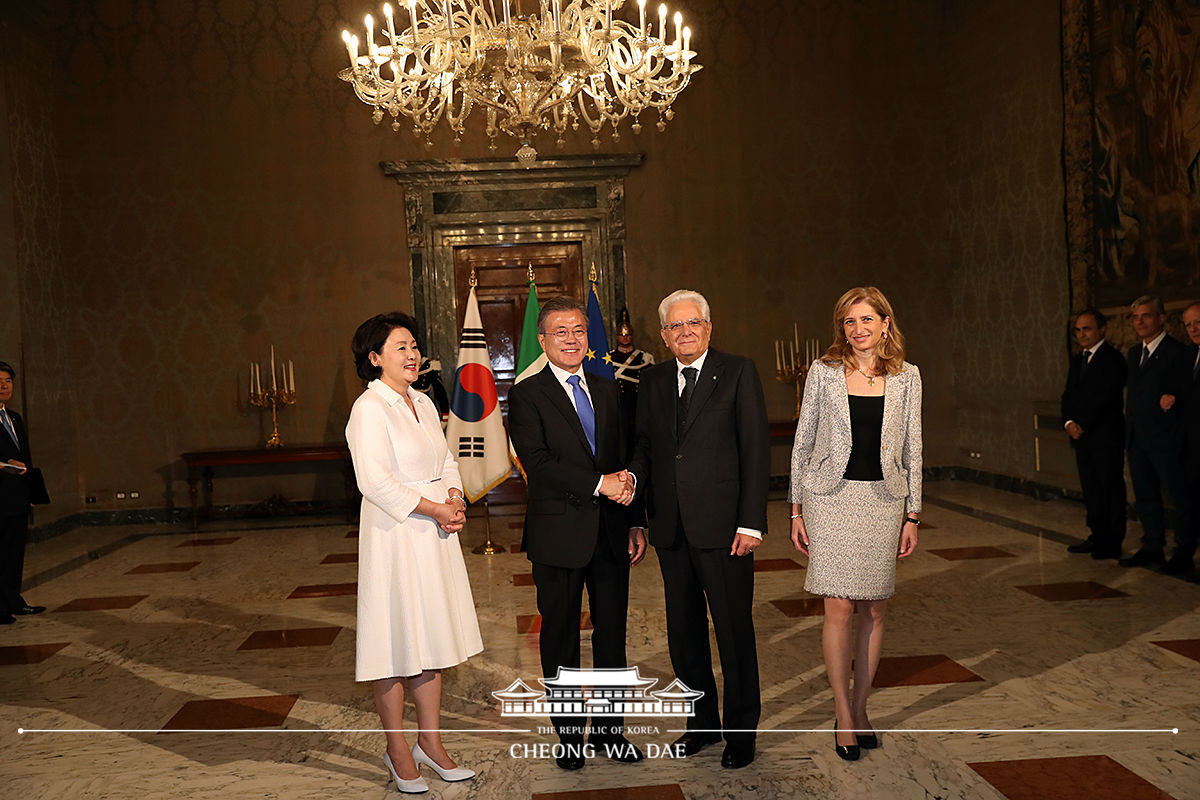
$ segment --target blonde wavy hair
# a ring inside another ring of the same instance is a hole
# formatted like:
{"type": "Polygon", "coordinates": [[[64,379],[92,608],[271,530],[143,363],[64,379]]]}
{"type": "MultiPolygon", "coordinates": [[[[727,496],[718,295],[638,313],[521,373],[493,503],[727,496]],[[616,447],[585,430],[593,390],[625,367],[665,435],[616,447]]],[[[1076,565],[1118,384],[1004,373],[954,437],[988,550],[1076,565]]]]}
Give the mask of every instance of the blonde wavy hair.
{"type": "Polygon", "coordinates": [[[832,322],[833,343],[819,359],[828,366],[842,365],[849,370],[857,369],[858,363],[853,350],[846,339],[842,322],[848,315],[851,307],[861,302],[867,302],[878,315],[889,323],[877,352],[876,370],[883,370],[889,375],[896,375],[902,370],[905,356],[904,338],[898,327],[891,305],[881,291],[874,286],[852,288],[840,297],[835,305],[832,322]]]}

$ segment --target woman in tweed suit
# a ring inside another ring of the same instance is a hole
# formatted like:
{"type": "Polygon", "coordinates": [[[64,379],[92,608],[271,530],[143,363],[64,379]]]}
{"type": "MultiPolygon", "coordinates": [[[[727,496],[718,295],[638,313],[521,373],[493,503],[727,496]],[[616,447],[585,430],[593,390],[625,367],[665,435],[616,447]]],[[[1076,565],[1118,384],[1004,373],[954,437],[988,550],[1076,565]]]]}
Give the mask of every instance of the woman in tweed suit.
{"type": "Polygon", "coordinates": [[[861,749],[871,749],[880,745],[865,708],[880,656],[886,601],[894,592],[896,558],[911,555],[917,547],[922,478],[921,381],[917,367],[904,361],[904,342],[886,297],[875,287],[858,287],[840,297],[834,309],[834,344],[809,369],[791,463],[792,542],[809,557],[805,590],[826,597],[822,648],[835,702],[835,750],[844,760],[857,760],[861,749]],[[856,636],[851,629],[855,606],[860,620],[856,636]],[[853,693],[850,680],[852,659],[854,666],[853,693]]]}

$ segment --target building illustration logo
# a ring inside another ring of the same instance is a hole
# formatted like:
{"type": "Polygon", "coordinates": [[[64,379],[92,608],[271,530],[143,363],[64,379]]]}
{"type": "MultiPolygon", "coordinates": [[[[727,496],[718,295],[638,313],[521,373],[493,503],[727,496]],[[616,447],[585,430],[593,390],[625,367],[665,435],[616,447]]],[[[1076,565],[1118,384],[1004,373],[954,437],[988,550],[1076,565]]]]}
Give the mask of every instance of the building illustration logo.
{"type": "Polygon", "coordinates": [[[640,677],[639,667],[596,669],[589,670],[561,667],[553,679],[538,679],[546,691],[536,691],[518,678],[505,690],[491,692],[501,703],[503,716],[568,716],[619,715],[630,717],[689,717],[694,715],[694,704],[704,693],[690,688],[677,679],[658,691],[648,691],[659,679],[640,677]]]}

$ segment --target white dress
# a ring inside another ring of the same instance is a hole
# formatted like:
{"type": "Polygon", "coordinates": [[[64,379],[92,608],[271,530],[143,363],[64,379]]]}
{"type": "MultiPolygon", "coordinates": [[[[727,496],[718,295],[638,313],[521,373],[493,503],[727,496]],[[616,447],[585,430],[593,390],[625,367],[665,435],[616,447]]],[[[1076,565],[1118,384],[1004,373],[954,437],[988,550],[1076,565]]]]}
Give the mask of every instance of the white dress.
{"type": "Polygon", "coordinates": [[[416,419],[402,397],[380,380],[374,380],[354,404],[345,430],[359,489],[363,496],[360,519],[357,615],[356,680],[365,681],[418,674],[424,670],[445,668],[461,663],[484,649],[458,534],[442,532],[433,518],[413,513],[421,497],[444,503],[450,488],[462,488],[458,468],[448,450],[436,408],[428,397],[410,387],[408,395],[418,413],[416,419]]]}

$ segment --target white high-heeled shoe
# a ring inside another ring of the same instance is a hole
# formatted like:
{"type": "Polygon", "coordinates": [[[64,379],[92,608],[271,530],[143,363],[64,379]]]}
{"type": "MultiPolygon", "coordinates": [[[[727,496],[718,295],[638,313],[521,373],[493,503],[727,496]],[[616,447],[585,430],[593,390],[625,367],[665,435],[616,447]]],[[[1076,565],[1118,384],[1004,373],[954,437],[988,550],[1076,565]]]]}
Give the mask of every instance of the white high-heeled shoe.
{"type": "Polygon", "coordinates": [[[470,769],[459,767],[447,769],[441,767],[421,749],[419,743],[413,745],[412,753],[414,760],[418,765],[425,764],[433,769],[444,782],[457,782],[466,780],[474,777],[476,773],[470,769]]]}
{"type": "Polygon", "coordinates": [[[396,786],[397,790],[403,793],[408,793],[415,794],[424,793],[429,791],[429,786],[420,775],[414,779],[401,779],[398,775],[385,749],[383,756],[383,762],[396,786]]]}

